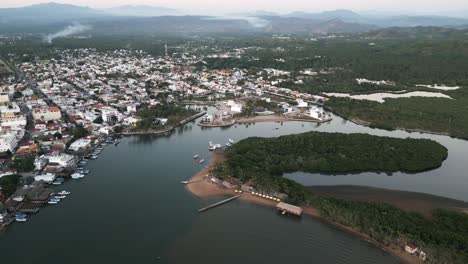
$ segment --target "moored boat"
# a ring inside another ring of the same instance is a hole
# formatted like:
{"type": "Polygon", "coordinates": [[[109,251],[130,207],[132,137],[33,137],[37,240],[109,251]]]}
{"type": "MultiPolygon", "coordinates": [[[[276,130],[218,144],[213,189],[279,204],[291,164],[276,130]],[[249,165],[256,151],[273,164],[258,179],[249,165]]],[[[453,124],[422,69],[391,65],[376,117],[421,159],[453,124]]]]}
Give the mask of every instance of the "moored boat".
{"type": "Polygon", "coordinates": [[[61,199],[51,198],[48,200],[48,204],[58,204],[58,203],[60,200],[61,199]]]}
{"type": "Polygon", "coordinates": [[[79,179],[84,177],[86,175],[76,172],[72,174],[71,177],[73,179],[79,179]]]}
{"type": "Polygon", "coordinates": [[[57,178],[51,183],[54,185],[59,185],[63,184],[64,180],[64,178],[60,177],[58,178],[57,178]]]}
{"type": "Polygon", "coordinates": [[[25,214],[21,213],[17,213],[15,216],[15,220],[18,222],[26,222],[27,220],[27,216],[25,214]]]}

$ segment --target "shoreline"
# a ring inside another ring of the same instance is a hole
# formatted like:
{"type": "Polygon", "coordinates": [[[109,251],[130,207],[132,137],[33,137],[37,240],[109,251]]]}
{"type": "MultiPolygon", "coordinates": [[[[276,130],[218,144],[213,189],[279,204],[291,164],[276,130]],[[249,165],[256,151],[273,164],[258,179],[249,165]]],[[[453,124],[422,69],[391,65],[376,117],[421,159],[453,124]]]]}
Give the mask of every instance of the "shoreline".
{"type": "Polygon", "coordinates": [[[342,118],[345,120],[357,125],[367,127],[373,129],[379,129],[389,131],[402,131],[410,133],[417,133],[433,135],[442,136],[446,136],[452,138],[463,140],[468,140],[464,138],[452,136],[449,132],[438,132],[421,129],[413,129],[401,127],[393,127],[389,129],[376,127],[371,127],[371,122],[351,117],[349,117],[339,112],[338,112],[331,107],[323,105],[324,109],[325,109],[342,118]]]}
{"type": "Polygon", "coordinates": [[[326,120],[322,121],[317,119],[309,118],[311,119],[301,118],[291,118],[284,116],[272,115],[268,115],[270,116],[260,116],[241,118],[237,119],[236,123],[239,124],[259,123],[262,122],[289,122],[293,121],[298,122],[304,122],[321,123],[325,123],[330,121],[332,120],[326,120]]]}
{"type": "Polygon", "coordinates": [[[115,134],[119,134],[123,136],[142,135],[162,135],[171,132],[178,127],[186,124],[206,114],[206,111],[203,111],[189,117],[181,121],[176,125],[168,128],[164,130],[152,130],[142,131],[126,132],[117,133],[115,134]]]}
{"type": "MultiPolygon", "coordinates": [[[[398,246],[386,246],[378,242],[373,240],[367,235],[356,230],[351,227],[335,222],[330,221],[321,216],[319,210],[313,207],[307,206],[309,207],[301,207],[303,210],[303,214],[330,225],[338,229],[376,246],[385,252],[399,259],[402,263],[411,264],[419,264],[424,263],[419,258],[406,253],[403,249],[398,246]]],[[[185,185],[186,190],[193,194],[195,197],[204,198],[212,196],[223,196],[230,195],[234,196],[236,194],[233,189],[229,189],[223,188],[218,185],[209,182],[205,179],[210,170],[216,166],[216,164],[224,162],[224,154],[219,152],[214,152],[211,156],[210,162],[208,166],[191,177],[190,180],[195,182],[185,185]]],[[[263,206],[275,208],[278,202],[252,195],[252,194],[244,192],[244,195],[239,198],[239,200],[252,203],[263,206]]]]}

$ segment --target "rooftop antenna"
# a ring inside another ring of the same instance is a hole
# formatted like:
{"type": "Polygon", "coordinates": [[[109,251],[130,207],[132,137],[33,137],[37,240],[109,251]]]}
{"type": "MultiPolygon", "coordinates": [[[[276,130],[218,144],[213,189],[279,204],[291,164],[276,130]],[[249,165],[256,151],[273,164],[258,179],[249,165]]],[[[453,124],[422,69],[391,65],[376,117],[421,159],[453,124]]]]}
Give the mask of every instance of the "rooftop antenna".
{"type": "Polygon", "coordinates": [[[166,40],[165,43],[165,56],[168,57],[168,48],[166,40]]]}

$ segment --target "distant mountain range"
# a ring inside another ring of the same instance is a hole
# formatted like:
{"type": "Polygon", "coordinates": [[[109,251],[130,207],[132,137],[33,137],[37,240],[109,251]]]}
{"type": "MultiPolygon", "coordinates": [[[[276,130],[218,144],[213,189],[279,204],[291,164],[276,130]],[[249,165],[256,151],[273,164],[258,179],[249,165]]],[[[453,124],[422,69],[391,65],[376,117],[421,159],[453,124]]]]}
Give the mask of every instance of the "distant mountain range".
{"type": "Polygon", "coordinates": [[[155,16],[182,15],[178,10],[162,7],[149,6],[141,5],[127,5],[123,6],[120,6],[101,10],[107,14],[123,16],[141,16],[148,17],[155,16]]]}
{"type": "Polygon", "coordinates": [[[193,16],[186,16],[177,10],[163,7],[145,6],[122,6],[105,9],[99,9],[65,4],[47,3],[18,8],[0,8],[0,32],[35,32],[52,31],[65,26],[78,23],[87,24],[96,32],[112,32],[119,33],[132,32],[136,33],[167,32],[265,32],[288,33],[343,33],[364,32],[386,27],[404,27],[429,26],[463,28],[468,25],[468,19],[442,16],[376,16],[362,15],[349,10],[336,10],[317,13],[295,12],[283,15],[267,11],[258,11],[246,13],[240,13],[225,17],[193,16]]]}

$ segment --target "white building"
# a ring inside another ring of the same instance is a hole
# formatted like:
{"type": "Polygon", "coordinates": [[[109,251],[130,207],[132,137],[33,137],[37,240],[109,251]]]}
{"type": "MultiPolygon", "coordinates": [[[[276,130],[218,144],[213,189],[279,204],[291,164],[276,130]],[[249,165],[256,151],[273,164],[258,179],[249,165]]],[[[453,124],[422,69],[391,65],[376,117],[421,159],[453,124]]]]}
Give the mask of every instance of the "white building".
{"type": "Polygon", "coordinates": [[[117,119],[117,121],[120,121],[122,117],[122,116],[117,109],[110,107],[104,107],[100,110],[102,111],[102,117],[105,123],[106,122],[111,122],[113,117],[115,116],[117,119]]]}
{"type": "Polygon", "coordinates": [[[46,164],[47,166],[47,160],[43,155],[39,157],[37,157],[35,158],[34,165],[36,170],[42,170],[45,166],[46,164]]]}
{"type": "Polygon", "coordinates": [[[322,121],[326,120],[330,118],[329,115],[322,110],[317,107],[313,106],[315,107],[310,108],[309,112],[308,110],[308,115],[313,118],[318,120],[322,121]]]}
{"type": "Polygon", "coordinates": [[[297,106],[297,107],[302,108],[308,107],[308,103],[304,101],[301,99],[297,99],[296,101],[298,105],[297,106]]]}
{"type": "Polygon", "coordinates": [[[10,101],[10,100],[8,95],[6,94],[1,94],[0,97],[0,105],[6,105],[11,102],[10,101]]]}
{"type": "Polygon", "coordinates": [[[241,113],[243,108],[242,104],[236,104],[232,105],[230,110],[231,110],[232,113],[241,113]]]}
{"type": "Polygon", "coordinates": [[[75,163],[75,156],[67,154],[61,153],[62,154],[50,155],[48,156],[49,164],[50,165],[55,165],[63,167],[70,167],[74,165],[75,163]]]}
{"type": "Polygon", "coordinates": [[[57,107],[40,107],[42,108],[38,108],[34,109],[32,113],[34,120],[40,120],[47,121],[56,120],[60,120],[61,118],[61,112],[59,108],[57,107]]]}
{"type": "Polygon", "coordinates": [[[83,139],[79,139],[72,143],[69,148],[70,151],[78,151],[81,149],[83,149],[91,147],[92,140],[90,139],[85,138],[83,139]]]}
{"type": "Polygon", "coordinates": [[[35,181],[43,181],[47,183],[51,183],[52,182],[56,179],[56,175],[51,173],[49,173],[42,175],[38,175],[34,177],[35,181]]]}
{"type": "Polygon", "coordinates": [[[6,134],[0,135],[0,152],[7,152],[8,150],[12,152],[14,151],[18,144],[18,142],[14,133],[10,133],[6,134]]]}
{"type": "Polygon", "coordinates": [[[21,114],[6,113],[2,113],[1,118],[1,126],[4,127],[10,127],[14,129],[17,129],[26,126],[27,122],[27,120],[25,116],[21,114]]]}

